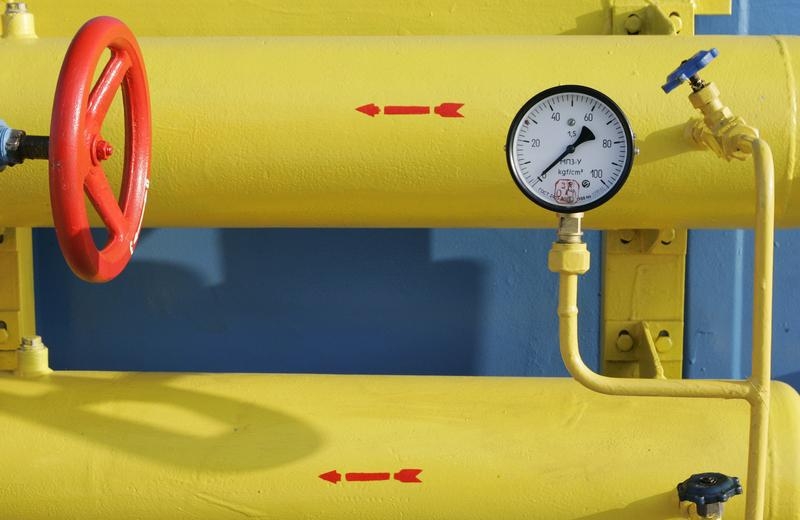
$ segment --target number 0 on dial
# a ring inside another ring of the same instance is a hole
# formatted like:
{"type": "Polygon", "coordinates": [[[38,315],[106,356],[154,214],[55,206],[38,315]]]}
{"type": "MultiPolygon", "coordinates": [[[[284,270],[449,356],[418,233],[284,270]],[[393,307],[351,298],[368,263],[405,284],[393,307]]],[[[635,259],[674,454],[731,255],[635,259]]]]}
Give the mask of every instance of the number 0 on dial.
{"type": "Polygon", "coordinates": [[[515,182],[525,195],[540,206],[560,213],[572,213],[585,211],[601,205],[617,193],[626,180],[631,168],[635,150],[633,133],[623,111],[609,97],[589,87],[574,85],[563,85],[546,90],[536,95],[523,106],[512,122],[506,145],[508,164],[515,182]]]}

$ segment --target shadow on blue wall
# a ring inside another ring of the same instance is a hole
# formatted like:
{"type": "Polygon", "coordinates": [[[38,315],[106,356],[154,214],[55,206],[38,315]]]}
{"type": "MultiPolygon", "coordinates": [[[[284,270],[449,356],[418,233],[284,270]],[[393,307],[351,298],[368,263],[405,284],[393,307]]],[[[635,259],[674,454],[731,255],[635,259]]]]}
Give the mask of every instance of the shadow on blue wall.
{"type": "MultiPolygon", "coordinates": [[[[138,259],[113,283],[93,286],[75,279],[64,263],[51,229],[35,231],[39,330],[51,346],[51,365],[58,369],[193,371],[454,374],[474,374],[480,313],[482,268],[474,262],[458,260],[431,262],[429,230],[278,230],[215,230],[223,256],[217,272],[205,273],[192,269],[191,259],[200,257],[207,271],[207,257],[214,255],[201,243],[170,244],[162,261],[150,261],[160,250],[138,259]],[[189,259],[188,266],[175,261],[177,254],[189,259]],[[58,280],[58,290],[47,287],[50,280],[58,280]]],[[[142,246],[146,250],[153,231],[144,231],[142,246]]]]}

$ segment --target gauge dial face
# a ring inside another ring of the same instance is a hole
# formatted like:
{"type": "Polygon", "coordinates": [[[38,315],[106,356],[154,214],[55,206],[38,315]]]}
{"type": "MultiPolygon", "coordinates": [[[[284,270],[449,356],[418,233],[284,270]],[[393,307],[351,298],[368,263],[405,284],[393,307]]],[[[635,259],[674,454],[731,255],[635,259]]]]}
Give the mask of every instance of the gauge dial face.
{"type": "Polygon", "coordinates": [[[585,86],[565,85],[543,91],[527,102],[518,113],[511,126],[506,146],[509,167],[516,183],[526,196],[544,208],[563,213],[572,213],[586,211],[606,202],[622,187],[631,169],[634,153],[633,133],[623,112],[610,98],[598,91],[585,86]]]}

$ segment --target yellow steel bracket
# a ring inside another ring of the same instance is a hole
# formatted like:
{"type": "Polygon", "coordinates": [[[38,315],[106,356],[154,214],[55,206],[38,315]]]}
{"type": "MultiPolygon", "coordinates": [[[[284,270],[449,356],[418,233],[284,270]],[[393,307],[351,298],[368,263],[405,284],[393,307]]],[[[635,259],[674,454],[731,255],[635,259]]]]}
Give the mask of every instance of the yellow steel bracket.
{"type": "Polygon", "coordinates": [[[614,377],[664,377],[677,379],[682,377],[684,314],[685,261],[687,246],[687,230],[671,230],[624,230],[607,232],[604,237],[604,248],[602,348],[602,374],[614,377]]]}
{"type": "MultiPolygon", "coordinates": [[[[648,230],[627,230],[608,232],[604,235],[602,349],[602,374],[614,377],[663,377],[677,379],[682,377],[685,277],[685,261],[688,231],[681,229],[648,230]]],[[[612,33],[620,35],[694,35],[696,14],[731,14],[731,1],[659,0],[616,0],[612,6],[612,33]]]]}
{"type": "Polygon", "coordinates": [[[673,35],[694,34],[694,16],[696,12],[695,2],[688,0],[670,0],[658,1],[636,0],[617,0],[612,9],[612,34],[623,35],[673,35]]]}
{"type": "Polygon", "coordinates": [[[14,371],[17,367],[17,350],[20,346],[24,336],[31,336],[35,334],[34,288],[33,273],[32,234],[30,228],[0,228],[0,371],[14,371]]]}
{"type": "Polygon", "coordinates": [[[732,0],[617,0],[613,3],[612,12],[612,34],[625,35],[693,35],[695,30],[695,14],[731,14],[732,0]]]}

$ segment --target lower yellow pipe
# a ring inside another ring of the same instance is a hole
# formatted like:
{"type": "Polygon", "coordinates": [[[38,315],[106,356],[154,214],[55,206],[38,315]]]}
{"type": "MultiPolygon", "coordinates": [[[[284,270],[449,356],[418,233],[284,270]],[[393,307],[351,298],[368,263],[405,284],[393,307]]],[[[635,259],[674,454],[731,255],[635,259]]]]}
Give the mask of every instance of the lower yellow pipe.
{"type": "Polygon", "coordinates": [[[766,141],[749,138],[741,144],[752,148],[756,182],[756,211],[754,271],[752,375],[745,381],[671,380],[647,379],[618,379],[599,375],[586,366],[581,357],[578,340],[577,278],[589,269],[589,253],[584,243],[554,243],[549,258],[550,269],[560,274],[558,315],[560,324],[560,348],[565,365],[573,377],[586,387],[601,393],[620,396],[659,396],[746,399],[751,407],[748,466],[746,487],[747,520],[762,520],[764,516],[767,475],[768,437],[770,396],[773,258],[775,203],[774,170],[772,154],[766,141]]]}
{"type": "MultiPolygon", "coordinates": [[[[718,471],[741,477],[746,471],[748,411],[744,401],[613,397],[590,392],[569,379],[119,373],[113,372],[57,372],[37,378],[0,376],[0,434],[4,480],[0,484],[0,517],[16,519],[241,518],[407,519],[492,519],[669,520],[681,518],[675,485],[697,471],[718,471]],[[347,479],[347,473],[390,472],[390,480],[360,482],[347,479]],[[418,483],[398,482],[393,474],[405,469],[421,469],[418,483]],[[319,477],[335,470],[342,478],[337,484],[319,477]]],[[[766,519],[787,520],[800,511],[800,398],[792,388],[774,382],[768,444],[773,456],[765,466],[770,484],[766,519]]],[[[745,502],[739,496],[728,503],[725,520],[742,520],[745,502]]]]}

